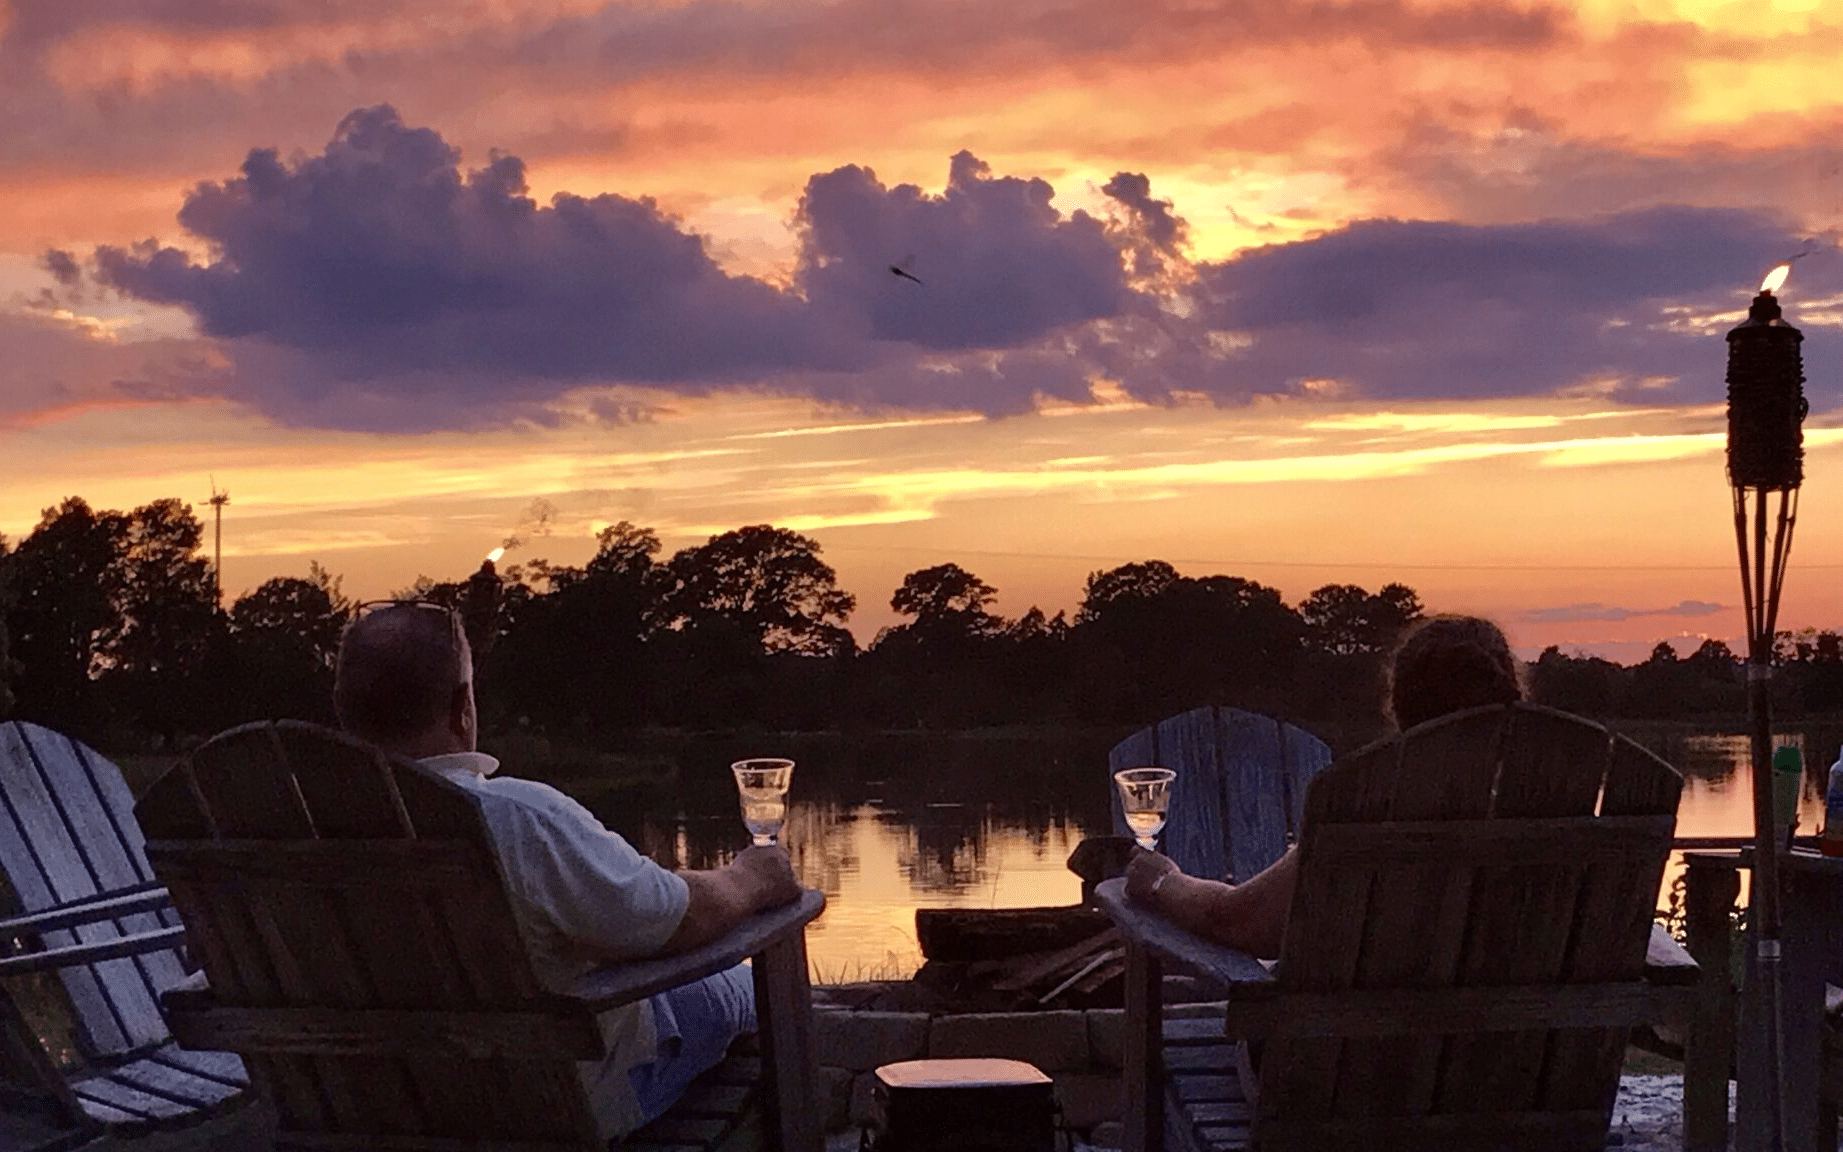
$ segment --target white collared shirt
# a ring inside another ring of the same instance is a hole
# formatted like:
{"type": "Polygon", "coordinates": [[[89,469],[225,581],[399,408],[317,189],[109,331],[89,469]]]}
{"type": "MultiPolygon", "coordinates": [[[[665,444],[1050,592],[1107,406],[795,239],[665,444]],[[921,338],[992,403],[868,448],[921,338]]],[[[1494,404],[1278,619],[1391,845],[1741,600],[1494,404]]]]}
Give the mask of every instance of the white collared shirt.
{"type": "MultiPolygon", "coordinates": [[[[658,955],[681,923],[690,898],[685,880],[642,855],[569,796],[543,783],[515,778],[490,778],[499,766],[497,759],[476,751],[422,758],[419,763],[477,795],[505,876],[518,928],[531,957],[536,978],[548,990],[562,992],[599,963],[658,955]]],[[[656,1030],[651,1002],[645,1000],[605,1012],[598,1019],[610,1053],[603,1061],[582,1063],[582,1075],[604,1137],[628,1132],[641,1119],[626,1070],[656,1058],[656,1030]]]]}

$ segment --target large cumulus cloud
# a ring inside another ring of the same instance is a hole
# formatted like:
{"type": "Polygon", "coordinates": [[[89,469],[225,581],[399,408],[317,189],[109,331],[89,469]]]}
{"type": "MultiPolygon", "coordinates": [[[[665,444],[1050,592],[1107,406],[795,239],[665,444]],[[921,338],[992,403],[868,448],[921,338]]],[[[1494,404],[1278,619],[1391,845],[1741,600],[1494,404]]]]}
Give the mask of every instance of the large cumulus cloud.
{"type": "MultiPolygon", "coordinates": [[[[699,237],[645,199],[560,195],[543,207],[528,198],[520,160],[502,154],[465,173],[456,150],[430,129],[408,127],[386,106],[348,115],[323,153],[285,161],[272,150],[253,150],[235,179],[199,185],[187,198],[178,221],[210,251],[204,260],[170,245],[103,246],[93,254],[96,279],[131,298],[188,309],[205,335],[222,339],[240,362],[241,397],[285,420],[362,426],[443,425],[542,415],[542,406],[579,385],[627,383],[699,391],[728,385],[824,392],[813,381],[853,376],[908,381],[883,402],[1010,411],[1028,406],[1045,374],[1039,365],[1005,374],[994,361],[1067,329],[1137,308],[1114,229],[1085,212],[1063,217],[1044,182],[995,177],[970,153],[955,157],[946,192],[933,197],[912,186],[884,188],[867,169],[851,167],[812,179],[799,218],[807,240],[798,283],[791,288],[724,271],[699,237]],[[890,274],[906,251],[916,253],[926,286],[890,274]],[[917,372],[919,351],[936,358],[917,372]]],[[[1059,395],[1069,392],[1067,367],[1053,375],[1059,395]]]]}
{"type": "MultiPolygon", "coordinates": [[[[1048,181],[997,175],[969,152],[954,156],[943,192],[882,184],[869,169],[849,165],[810,179],[794,220],[801,248],[786,284],[726,271],[696,234],[643,198],[559,195],[542,207],[527,195],[520,160],[502,154],[469,171],[447,141],[380,106],[350,114],[323,153],[288,159],[254,150],[237,177],[196,187],[179,215],[195,247],[103,246],[87,264],[95,280],[130,297],[185,308],[234,365],[226,391],[281,421],[397,430],[555,418],[560,400],[580,389],[626,384],[689,393],[751,388],[860,407],[1025,412],[1047,400],[1085,402],[1102,379],[1154,403],[1197,393],[1225,403],[1323,388],[1378,401],[1543,394],[1584,387],[1649,402],[1708,399],[1720,393],[1719,313],[1741,307],[1753,278],[1800,243],[1788,225],[1762,213],[1667,205],[1570,221],[1483,225],[1375,219],[1213,263],[1187,263],[1181,207],[1159,198],[1145,175],[1121,172],[1097,190],[1099,212],[1059,212],[1048,181]]],[[[1843,291],[1835,257],[1816,256],[1800,269],[1800,291],[1843,291]]],[[[73,279],[75,264],[54,253],[60,280],[73,279]]]]}
{"type": "MultiPolygon", "coordinates": [[[[1580,220],[1478,226],[1436,221],[1362,220],[1315,239],[1251,250],[1230,261],[1199,269],[1200,321],[1218,335],[1223,373],[1251,389],[1280,390],[1309,381],[1336,381],[1355,394],[1379,399],[1529,395],[1589,386],[1615,395],[1652,400],[1709,400],[1721,394],[1725,354],[1715,316],[1741,307],[1765,268],[1805,248],[1796,230],[1768,215],[1745,211],[1665,206],[1580,220]]],[[[1797,287],[1805,298],[1843,290],[1842,262],[1827,252],[1801,267],[1797,287]]],[[[1806,333],[1818,348],[1829,346],[1825,328],[1806,333]]]]}
{"type": "Polygon", "coordinates": [[[842,316],[861,312],[872,339],[909,341],[937,349],[1014,346],[1058,327],[1115,316],[1130,308],[1118,245],[1102,221],[1080,210],[1066,221],[1050,203],[1055,191],[1046,181],[991,177],[987,165],[963,151],[953,158],[945,193],[932,197],[911,184],[886,190],[869,170],[852,165],[810,180],[798,212],[803,239],[799,284],[817,309],[842,316]],[[898,266],[916,279],[905,283],[891,270],[898,266]]]}

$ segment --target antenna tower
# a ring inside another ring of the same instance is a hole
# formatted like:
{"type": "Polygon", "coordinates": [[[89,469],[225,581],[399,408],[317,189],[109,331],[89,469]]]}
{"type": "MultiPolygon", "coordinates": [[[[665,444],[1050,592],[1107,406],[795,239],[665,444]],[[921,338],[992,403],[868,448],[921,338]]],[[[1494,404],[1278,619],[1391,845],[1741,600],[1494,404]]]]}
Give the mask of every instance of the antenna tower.
{"type": "Polygon", "coordinates": [[[213,567],[214,601],[218,609],[222,610],[222,591],[221,574],[222,552],[222,515],[224,507],[230,502],[230,495],[227,490],[220,492],[215,485],[215,477],[211,481],[212,494],[209,501],[214,511],[214,562],[213,567]]]}

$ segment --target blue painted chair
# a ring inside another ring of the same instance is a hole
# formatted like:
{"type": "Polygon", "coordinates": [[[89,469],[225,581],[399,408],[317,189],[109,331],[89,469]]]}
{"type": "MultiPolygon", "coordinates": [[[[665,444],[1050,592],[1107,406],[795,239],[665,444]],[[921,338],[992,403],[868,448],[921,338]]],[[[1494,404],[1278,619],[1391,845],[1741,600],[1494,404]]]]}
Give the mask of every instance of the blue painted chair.
{"type": "Polygon", "coordinates": [[[0,918],[0,1074],[0,1131],[0,1148],[60,1148],[107,1132],[128,1135],[153,1129],[186,1126],[247,1098],[248,1077],[238,1056],[221,1052],[185,1052],[177,1048],[159,1008],[158,996],[187,977],[181,952],[184,930],[149,865],[129,789],[116,766],[82,744],[35,724],[0,723],[0,877],[13,899],[0,918]],[[76,1059],[73,1065],[46,1050],[9,989],[34,978],[38,997],[63,995],[72,1015],[76,1059]],[[56,973],[55,984],[38,975],[56,973]]]}
{"type": "MultiPolygon", "coordinates": [[[[1333,759],[1324,742],[1300,728],[1269,717],[1229,707],[1205,706],[1169,718],[1122,739],[1109,753],[1109,773],[1136,766],[1160,766],[1177,770],[1161,850],[1189,875],[1244,881],[1279,859],[1299,827],[1308,783],[1333,759]]],[[[1115,830],[1128,833],[1117,792],[1109,779],[1115,830]]]]}

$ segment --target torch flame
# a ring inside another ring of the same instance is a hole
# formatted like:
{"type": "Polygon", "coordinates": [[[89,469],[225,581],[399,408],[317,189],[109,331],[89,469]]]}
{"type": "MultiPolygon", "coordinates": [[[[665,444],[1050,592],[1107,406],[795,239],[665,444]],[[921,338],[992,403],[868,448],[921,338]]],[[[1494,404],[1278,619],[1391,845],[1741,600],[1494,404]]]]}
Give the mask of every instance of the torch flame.
{"type": "Polygon", "coordinates": [[[505,551],[504,547],[494,549],[486,555],[487,562],[496,563],[503,557],[505,551]]]}
{"type": "Polygon", "coordinates": [[[1791,262],[1785,262],[1774,266],[1767,274],[1761,284],[1760,291],[1766,293],[1775,293],[1787,282],[1791,268],[1791,262]]]}

